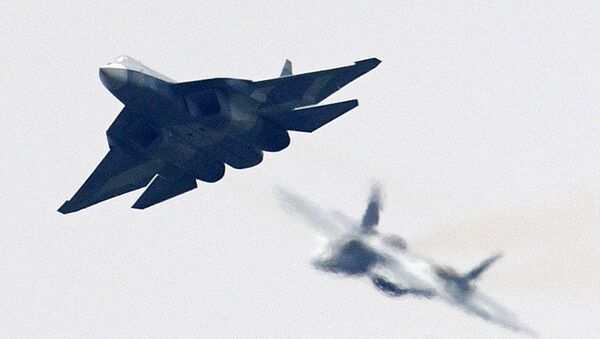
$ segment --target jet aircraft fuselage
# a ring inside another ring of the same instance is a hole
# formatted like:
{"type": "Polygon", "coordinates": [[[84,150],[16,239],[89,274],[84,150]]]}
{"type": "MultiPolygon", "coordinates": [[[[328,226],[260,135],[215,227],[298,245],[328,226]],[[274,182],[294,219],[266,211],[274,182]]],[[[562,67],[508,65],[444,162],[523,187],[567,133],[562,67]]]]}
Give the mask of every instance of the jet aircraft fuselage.
{"type": "Polygon", "coordinates": [[[285,149],[290,143],[289,131],[312,132],[357,106],[357,99],[320,106],[314,106],[350,82],[376,67],[380,61],[373,58],[357,62],[351,66],[295,75],[291,75],[291,63],[287,60],[280,77],[259,81],[228,78],[217,78],[179,83],[149,68],[131,57],[121,56],[113,62],[101,67],[99,71],[102,83],[125,106],[106,132],[110,150],[100,164],[76,194],[58,210],[62,213],[70,213],[133,190],[149,186],[132,207],[143,209],[198,187],[195,181],[216,182],[224,176],[226,165],[239,169],[248,168],[259,164],[263,158],[263,151],[276,152],[285,149]]]}
{"type": "Polygon", "coordinates": [[[477,289],[475,282],[490,266],[500,258],[499,254],[493,255],[466,273],[461,275],[451,268],[438,265],[433,261],[409,250],[404,240],[396,235],[380,233],[376,228],[382,204],[379,189],[375,187],[361,221],[357,221],[338,212],[324,211],[314,204],[284,190],[279,191],[282,199],[288,209],[302,216],[326,241],[323,251],[312,262],[313,266],[322,271],[340,274],[351,277],[368,277],[377,289],[389,296],[394,297],[409,295],[431,298],[436,297],[469,313],[512,330],[533,333],[519,322],[514,314],[477,289]]]}
{"type": "Polygon", "coordinates": [[[279,129],[253,111],[252,102],[240,96],[228,96],[226,92],[215,89],[209,89],[201,95],[201,107],[191,100],[173,90],[174,81],[152,70],[129,57],[121,57],[114,62],[100,68],[100,78],[105,87],[127,107],[136,107],[138,121],[133,132],[130,125],[114,123],[107,132],[108,143],[129,151],[130,155],[143,157],[156,163],[157,173],[164,177],[172,176],[173,169],[168,166],[160,166],[166,163],[186,172],[194,174],[195,178],[207,182],[215,182],[223,177],[225,170],[224,163],[218,163],[210,160],[219,157],[227,158],[228,154],[208,155],[218,150],[206,151],[202,147],[218,144],[227,138],[226,153],[231,149],[241,149],[227,163],[236,168],[244,168],[254,166],[262,161],[263,155],[260,149],[247,147],[248,139],[257,144],[267,151],[279,151],[288,146],[290,141],[287,131],[279,129]]]}

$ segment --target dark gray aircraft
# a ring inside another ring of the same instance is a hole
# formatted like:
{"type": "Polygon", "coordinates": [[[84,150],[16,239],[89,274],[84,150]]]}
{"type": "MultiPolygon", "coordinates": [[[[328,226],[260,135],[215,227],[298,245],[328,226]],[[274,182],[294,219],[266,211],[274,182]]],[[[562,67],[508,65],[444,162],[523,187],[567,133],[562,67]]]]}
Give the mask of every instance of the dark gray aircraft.
{"type": "Polygon", "coordinates": [[[289,131],[312,132],[357,106],[357,99],[320,106],[314,106],[347,84],[376,67],[381,62],[375,58],[358,61],[354,65],[292,76],[292,64],[287,60],[279,78],[257,81],[228,78],[220,78],[178,83],[151,69],[131,57],[123,56],[99,69],[100,78],[105,87],[125,105],[106,133],[110,150],[95,170],[73,197],[62,205],[58,211],[65,214],[77,211],[111,198],[150,185],[132,207],[143,209],[196,188],[196,180],[215,183],[225,175],[225,164],[237,169],[250,168],[263,160],[263,151],[276,152],[285,149],[290,143],[289,131]]]}

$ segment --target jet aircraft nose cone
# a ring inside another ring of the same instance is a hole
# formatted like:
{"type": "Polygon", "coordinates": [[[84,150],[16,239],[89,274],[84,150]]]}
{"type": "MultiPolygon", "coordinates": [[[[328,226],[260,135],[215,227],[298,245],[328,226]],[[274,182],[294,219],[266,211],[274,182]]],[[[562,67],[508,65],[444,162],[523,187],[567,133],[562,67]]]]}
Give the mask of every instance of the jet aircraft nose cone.
{"type": "Polygon", "coordinates": [[[127,71],[125,68],[117,67],[110,65],[100,67],[99,74],[101,81],[105,87],[111,91],[117,90],[123,87],[127,80],[127,71]]]}

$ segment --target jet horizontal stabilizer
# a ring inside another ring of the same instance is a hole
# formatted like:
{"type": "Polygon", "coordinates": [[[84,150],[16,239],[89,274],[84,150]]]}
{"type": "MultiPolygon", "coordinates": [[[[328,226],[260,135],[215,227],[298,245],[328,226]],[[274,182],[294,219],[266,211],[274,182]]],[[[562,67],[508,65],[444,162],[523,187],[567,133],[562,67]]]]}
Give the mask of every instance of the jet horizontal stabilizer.
{"type": "Polygon", "coordinates": [[[195,179],[191,177],[182,177],[172,180],[168,180],[160,176],[156,176],[149,186],[131,208],[139,209],[143,209],[164,201],[191,190],[197,188],[197,184],[195,179]]]}
{"type": "Polygon", "coordinates": [[[273,118],[283,127],[288,130],[304,132],[312,132],[359,105],[357,100],[351,100],[332,104],[295,110],[284,113],[282,116],[273,118]]]}

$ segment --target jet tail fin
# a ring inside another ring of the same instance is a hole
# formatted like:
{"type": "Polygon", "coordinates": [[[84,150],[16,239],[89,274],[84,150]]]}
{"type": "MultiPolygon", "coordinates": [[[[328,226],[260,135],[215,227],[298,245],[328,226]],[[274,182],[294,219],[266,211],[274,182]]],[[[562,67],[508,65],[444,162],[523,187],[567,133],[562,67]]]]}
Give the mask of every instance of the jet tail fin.
{"type": "Polygon", "coordinates": [[[469,281],[477,279],[481,274],[485,271],[496,261],[502,256],[500,253],[498,253],[494,255],[481,262],[479,265],[463,276],[463,279],[469,281]]]}
{"type": "Polygon", "coordinates": [[[288,76],[292,75],[292,64],[290,60],[286,59],[280,75],[280,77],[288,76]]]}
{"type": "Polygon", "coordinates": [[[379,222],[380,216],[380,211],[382,208],[382,201],[380,189],[379,185],[374,185],[371,190],[371,195],[369,199],[367,208],[363,214],[362,221],[360,227],[361,232],[367,234],[373,232],[375,228],[379,222]]]}

